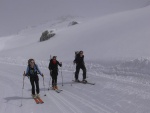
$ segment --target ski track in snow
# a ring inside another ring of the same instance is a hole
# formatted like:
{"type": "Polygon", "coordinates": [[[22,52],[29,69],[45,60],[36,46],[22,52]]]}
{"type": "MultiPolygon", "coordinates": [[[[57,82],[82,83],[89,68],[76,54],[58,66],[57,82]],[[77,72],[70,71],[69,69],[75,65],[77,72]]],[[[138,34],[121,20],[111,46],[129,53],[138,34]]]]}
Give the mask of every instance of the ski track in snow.
{"type": "Polygon", "coordinates": [[[72,93],[68,91],[67,92],[66,90],[67,94],[70,94],[66,96],[69,96],[75,100],[76,100],[81,103],[85,106],[87,106],[87,107],[92,109],[93,111],[97,112],[108,113],[112,113],[108,111],[108,107],[107,109],[103,109],[106,107],[102,106],[101,107],[97,105],[92,103],[92,102],[89,101],[84,99],[85,98],[82,98],[79,96],[72,93]]]}
{"type": "MultiPolygon", "coordinates": [[[[65,110],[64,111],[64,113],[71,113],[69,112],[73,113],[82,113],[80,109],[79,111],[79,107],[78,109],[74,104],[71,103],[73,102],[70,102],[62,96],[59,94],[57,95],[53,93],[51,95],[56,99],[58,99],[56,100],[62,103],[61,105],[65,106],[64,107],[65,110]],[[66,110],[65,112],[66,108],[68,108],[68,111],[69,109],[72,110],[67,112],[66,110]]],[[[62,93],[62,92],[61,91],[61,93],[62,93]]]]}
{"type": "MultiPolygon", "coordinates": [[[[98,71],[96,72],[92,71],[92,70],[88,72],[88,80],[92,82],[93,80],[97,85],[91,85],[87,84],[87,85],[79,83],[73,83],[71,87],[72,71],[70,71],[70,68],[66,68],[63,72],[64,78],[64,86],[59,88],[64,90],[60,93],[57,93],[51,90],[46,92],[47,96],[45,98],[43,95],[44,91],[43,90],[42,82],[42,78],[40,78],[41,97],[45,103],[41,105],[36,105],[34,101],[31,99],[30,92],[31,87],[29,81],[27,77],[25,79],[25,86],[24,91],[23,106],[19,108],[21,100],[22,78],[22,74],[26,67],[24,64],[16,64],[8,62],[0,62],[0,75],[1,76],[0,83],[1,87],[0,88],[1,91],[0,96],[1,105],[0,103],[0,112],[4,113],[8,113],[11,111],[19,113],[20,112],[25,113],[24,109],[28,109],[26,112],[32,113],[36,112],[37,113],[42,113],[40,112],[46,113],[45,107],[46,108],[53,112],[70,113],[88,113],[92,113],[90,112],[97,113],[126,113],[126,109],[131,109],[130,113],[147,113],[150,109],[148,105],[150,104],[150,84],[148,84],[149,79],[147,79],[146,84],[138,79],[138,77],[134,76],[130,80],[130,76],[112,75],[108,75],[98,71]]],[[[45,74],[45,81],[46,87],[48,87],[49,81],[49,73],[45,67],[39,66],[45,74]]],[[[58,79],[58,86],[61,82],[61,76],[58,79]]],[[[46,64],[41,64],[44,65],[46,64]]]]}

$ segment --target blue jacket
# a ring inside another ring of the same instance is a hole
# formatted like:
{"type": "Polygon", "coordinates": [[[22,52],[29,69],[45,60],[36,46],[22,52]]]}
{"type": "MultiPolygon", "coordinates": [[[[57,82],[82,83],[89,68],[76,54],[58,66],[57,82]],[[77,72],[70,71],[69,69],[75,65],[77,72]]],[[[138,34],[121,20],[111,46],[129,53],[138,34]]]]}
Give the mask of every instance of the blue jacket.
{"type": "MultiPolygon", "coordinates": [[[[36,72],[42,76],[42,74],[40,70],[39,69],[37,64],[35,64],[34,67],[34,72],[36,72]]],[[[26,73],[25,74],[26,76],[30,76],[30,72],[29,71],[30,69],[29,68],[31,67],[27,66],[26,73]]]]}

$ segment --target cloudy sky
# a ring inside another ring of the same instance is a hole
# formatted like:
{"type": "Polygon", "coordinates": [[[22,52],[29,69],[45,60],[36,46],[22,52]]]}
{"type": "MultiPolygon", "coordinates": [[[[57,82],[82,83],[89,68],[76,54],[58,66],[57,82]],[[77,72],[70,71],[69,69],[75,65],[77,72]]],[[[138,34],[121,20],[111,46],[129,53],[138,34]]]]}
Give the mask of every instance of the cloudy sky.
{"type": "MultiPolygon", "coordinates": [[[[53,3],[53,6],[51,5],[50,0],[0,0],[0,36],[4,35],[11,34],[26,27],[27,26],[33,25],[37,25],[37,24],[48,20],[52,18],[53,18],[52,11],[53,7],[57,7],[60,5],[53,3]]],[[[55,12],[57,12],[56,10],[55,12]]]]}
{"type": "Polygon", "coordinates": [[[126,2],[126,0],[122,1],[123,0],[114,0],[110,4],[110,0],[87,0],[86,4],[84,0],[0,0],[0,37],[6,35],[16,34],[19,31],[26,28],[26,27],[34,25],[38,25],[59,17],[69,15],[73,16],[92,17],[110,13],[115,12],[119,9],[120,11],[128,8],[134,8],[131,2],[135,3],[136,3],[135,7],[137,4],[142,5],[141,4],[137,2],[140,0],[130,0],[132,1],[130,2],[126,2]],[[118,3],[119,5],[116,4],[118,3]]]}
{"type": "MultiPolygon", "coordinates": [[[[90,8],[89,5],[83,4],[82,1],[79,0],[0,0],[0,36],[13,34],[13,33],[17,32],[22,29],[23,29],[28,26],[36,25],[44,22],[49,21],[52,19],[54,19],[59,16],[66,15],[71,15],[82,16],[77,14],[79,13],[77,12],[84,12],[85,15],[89,13],[87,11],[86,13],[86,8],[90,8]],[[76,7],[83,7],[83,9],[82,11],[78,11],[78,8],[76,7]],[[79,6],[79,1],[80,1],[80,5],[79,6]]],[[[91,0],[87,1],[89,2],[93,1],[91,0]]],[[[94,8],[90,7],[93,8],[90,10],[94,10],[94,8]]],[[[99,0],[95,0],[97,1],[99,0]]]]}

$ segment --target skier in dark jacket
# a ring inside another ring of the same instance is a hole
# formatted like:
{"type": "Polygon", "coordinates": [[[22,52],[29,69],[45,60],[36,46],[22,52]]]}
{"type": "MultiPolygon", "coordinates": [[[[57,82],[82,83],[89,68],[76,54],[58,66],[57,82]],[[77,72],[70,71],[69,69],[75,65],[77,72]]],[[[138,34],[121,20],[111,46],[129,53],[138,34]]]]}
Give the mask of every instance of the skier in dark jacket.
{"type": "Polygon", "coordinates": [[[38,74],[40,74],[43,78],[44,76],[39,69],[37,63],[36,65],[34,59],[29,59],[28,62],[28,64],[26,72],[24,75],[24,76],[28,76],[30,78],[30,82],[32,87],[32,96],[33,98],[40,97],[39,92],[40,94],[39,83],[39,79],[38,74]],[[36,95],[35,92],[35,84],[36,86],[36,95]]]}
{"type": "Polygon", "coordinates": [[[88,82],[86,80],[86,69],[84,61],[84,58],[83,51],[80,51],[76,56],[75,61],[74,59],[74,64],[76,64],[76,69],[75,76],[75,80],[76,82],[80,82],[78,79],[79,72],[81,68],[83,71],[83,78],[82,82],[86,82],[84,83],[88,82]]]}
{"type": "Polygon", "coordinates": [[[62,67],[62,63],[60,61],[60,63],[56,60],[56,56],[52,56],[54,57],[50,60],[49,66],[50,74],[52,78],[52,86],[54,90],[57,89],[58,89],[57,84],[58,68],[58,66],[62,67]]]}

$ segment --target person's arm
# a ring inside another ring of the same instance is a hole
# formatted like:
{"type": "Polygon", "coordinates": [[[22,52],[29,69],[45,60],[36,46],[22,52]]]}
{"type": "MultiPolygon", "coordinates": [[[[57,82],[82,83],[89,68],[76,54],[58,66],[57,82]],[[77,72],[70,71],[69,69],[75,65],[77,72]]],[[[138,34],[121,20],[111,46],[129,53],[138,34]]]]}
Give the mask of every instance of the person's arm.
{"type": "Polygon", "coordinates": [[[83,57],[83,64],[85,64],[84,59],[84,54],[83,57]]]}
{"type": "Polygon", "coordinates": [[[76,63],[76,57],[75,60],[74,59],[73,63],[76,63]]]}
{"type": "Polygon", "coordinates": [[[57,61],[57,64],[61,67],[62,67],[62,63],[61,63],[57,61]]]}
{"type": "Polygon", "coordinates": [[[77,55],[74,61],[74,63],[76,63],[77,65],[78,61],[79,56],[77,55]]]}
{"type": "Polygon", "coordinates": [[[52,60],[50,60],[49,66],[49,70],[52,70],[52,60]]]}
{"type": "Polygon", "coordinates": [[[28,75],[29,73],[29,67],[28,65],[26,71],[25,76],[30,76],[28,75]]]}
{"type": "Polygon", "coordinates": [[[40,70],[37,64],[35,64],[35,65],[37,69],[37,70],[41,76],[43,75],[40,70]]]}
{"type": "Polygon", "coordinates": [[[74,61],[76,64],[78,57],[77,55],[74,61]]]}
{"type": "Polygon", "coordinates": [[[51,68],[50,64],[50,62],[48,67],[50,71],[51,69],[50,66],[51,68]]]}

